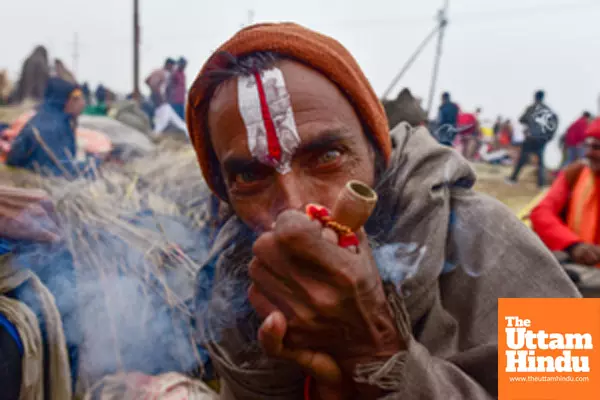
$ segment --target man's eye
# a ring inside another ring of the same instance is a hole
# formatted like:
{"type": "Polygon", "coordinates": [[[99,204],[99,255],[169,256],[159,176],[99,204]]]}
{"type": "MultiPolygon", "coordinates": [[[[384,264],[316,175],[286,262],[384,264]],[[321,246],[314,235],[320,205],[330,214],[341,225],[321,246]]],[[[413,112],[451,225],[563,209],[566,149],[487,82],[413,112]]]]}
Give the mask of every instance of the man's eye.
{"type": "Polygon", "coordinates": [[[321,164],[329,164],[334,162],[338,160],[342,153],[338,150],[329,150],[321,155],[318,159],[318,163],[321,164]]]}
{"type": "Polygon", "coordinates": [[[260,174],[254,171],[245,171],[239,173],[235,175],[235,182],[238,183],[243,184],[247,184],[255,182],[261,179],[262,177],[260,174]]]}

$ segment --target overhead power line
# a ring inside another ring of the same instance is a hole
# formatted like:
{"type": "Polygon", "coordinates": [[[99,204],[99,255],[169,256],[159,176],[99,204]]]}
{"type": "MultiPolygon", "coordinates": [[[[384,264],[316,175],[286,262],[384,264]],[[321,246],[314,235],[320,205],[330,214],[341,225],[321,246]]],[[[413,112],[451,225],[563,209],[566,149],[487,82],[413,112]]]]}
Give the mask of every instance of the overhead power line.
{"type": "Polygon", "coordinates": [[[400,80],[410,68],[424,49],[440,30],[440,26],[438,25],[433,29],[421,43],[414,52],[398,73],[394,78],[382,96],[383,100],[387,98],[400,80]]]}

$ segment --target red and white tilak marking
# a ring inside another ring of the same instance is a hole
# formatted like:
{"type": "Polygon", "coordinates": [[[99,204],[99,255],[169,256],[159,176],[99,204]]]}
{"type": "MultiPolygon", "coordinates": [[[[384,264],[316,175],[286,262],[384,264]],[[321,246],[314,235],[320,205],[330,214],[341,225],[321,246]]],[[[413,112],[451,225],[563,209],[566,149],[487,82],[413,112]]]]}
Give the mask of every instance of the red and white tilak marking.
{"type": "Polygon", "coordinates": [[[289,94],[286,88],[282,72],[277,67],[260,72],[256,72],[251,76],[238,78],[238,106],[247,130],[248,144],[251,154],[261,162],[274,168],[281,174],[287,174],[291,169],[291,162],[295,151],[299,144],[300,140],[295,122],[289,94]]]}

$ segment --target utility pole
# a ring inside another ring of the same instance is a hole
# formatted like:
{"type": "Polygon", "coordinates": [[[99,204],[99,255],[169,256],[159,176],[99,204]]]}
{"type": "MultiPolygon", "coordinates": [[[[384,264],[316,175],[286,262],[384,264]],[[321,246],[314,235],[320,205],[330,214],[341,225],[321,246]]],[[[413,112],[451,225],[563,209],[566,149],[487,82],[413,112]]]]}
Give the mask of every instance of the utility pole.
{"type": "Polygon", "coordinates": [[[443,9],[438,12],[438,21],[439,31],[436,54],[435,62],[432,77],[429,96],[427,110],[428,119],[433,105],[433,101],[435,94],[437,81],[441,59],[443,44],[444,37],[446,28],[448,24],[448,16],[449,0],[445,0],[445,4],[443,9]]]}
{"type": "Polygon", "coordinates": [[[139,71],[140,37],[139,14],[139,0],[133,0],[133,24],[134,28],[133,53],[133,79],[134,83],[133,94],[134,99],[138,101],[141,99],[141,95],[139,85],[139,71]]]}
{"type": "Polygon", "coordinates": [[[78,34],[77,31],[74,35],[73,50],[72,58],[73,56],[72,66],[74,75],[77,76],[78,74],[78,63],[80,54],[79,51],[79,43],[78,34]]]}

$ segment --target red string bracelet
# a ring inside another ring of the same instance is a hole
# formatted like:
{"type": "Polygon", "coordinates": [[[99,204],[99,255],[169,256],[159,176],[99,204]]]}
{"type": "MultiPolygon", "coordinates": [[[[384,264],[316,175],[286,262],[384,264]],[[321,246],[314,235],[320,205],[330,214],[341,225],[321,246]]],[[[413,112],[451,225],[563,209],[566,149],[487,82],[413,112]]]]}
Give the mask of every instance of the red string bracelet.
{"type": "Polygon", "coordinates": [[[311,395],[310,397],[311,391],[311,387],[312,387],[311,383],[312,381],[311,376],[307,376],[305,380],[304,389],[304,400],[311,400],[311,395]]]}
{"type": "Polygon", "coordinates": [[[338,246],[345,248],[352,246],[359,246],[358,236],[348,227],[332,220],[332,218],[328,210],[324,207],[312,204],[306,205],[306,213],[311,219],[319,221],[322,225],[335,231],[338,236],[338,246]]]}

